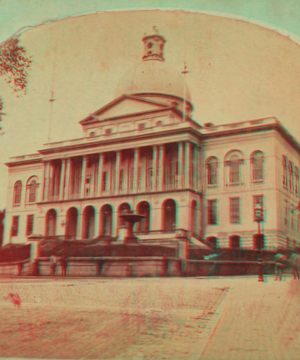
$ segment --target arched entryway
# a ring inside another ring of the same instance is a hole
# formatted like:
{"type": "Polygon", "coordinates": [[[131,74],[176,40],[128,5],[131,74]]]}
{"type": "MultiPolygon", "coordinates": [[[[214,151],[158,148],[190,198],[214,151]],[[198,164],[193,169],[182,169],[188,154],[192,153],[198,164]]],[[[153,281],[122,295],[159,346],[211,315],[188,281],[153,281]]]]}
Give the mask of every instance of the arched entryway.
{"type": "Polygon", "coordinates": [[[56,235],[57,217],[57,212],[55,209],[51,209],[47,212],[46,217],[46,236],[54,236],[56,235]]]}
{"type": "Polygon", "coordinates": [[[231,236],[229,240],[230,240],[229,243],[230,248],[235,249],[241,248],[240,247],[240,236],[236,235],[232,235],[234,236],[231,236]]]}
{"type": "Polygon", "coordinates": [[[200,224],[199,226],[200,221],[199,217],[199,205],[197,201],[193,200],[191,208],[191,226],[192,234],[195,235],[199,235],[200,231],[200,224]]]}
{"type": "Polygon", "coordinates": [[[172,231],[176,229],[176,204],[174,200],[173,199],[169,199],[165,201],[163,207],[163,229],[168,231],[172,231]]]}
{"type": "Polygon", "coordinates": [[[264,248],[265,244],[264,235],[262,234],[255,234],[253,239],[254,243],[254,247],[256,250],[260,250],[264,248]]]}
{"type": "Polygon", "coordinates": [[[120,216],[120,215],[128,213],[131,211],[131,206],[127,203],[123,203],[119,206],[118,211],[118,222],[119,226],[125,225],[126,223],[120,216]]]}
{"type": "Polygon", "coordinates": [[[88,206],[84,209],[83,214],[83,222],[82,235],[83,239],[90,239],[94,237],[95,221],[95,210],[93,206],[88,206]]]}
{"type": "Polygon", "coordinates": [[[206,239],[208,243],[212,244],[213,246],[217,248],[218,244],[217,241],[217,237],[213,236],[212,236],[210,237],[209,237],[206,239]]]}
{"type": "Polygon", "coordinates": [[[107,204],[103,206],[101,210],[101,233],[107,235],[112,235],[112,213],[113,213],[111,205],[107,204]]]}
{"type": "Polygon", "coordinates": [[[78,211],[75,207],[71,207],[73,208],[68,209],[66,216],[66,237],[69,239],[73,240],[77,238],[78,220],[78,211]]]}
{"type": "Polygon", "coordinates": [[[138,214],[146,216],[141,222],[137,224],[137,230],[135,231],[139,232],[148,233],[150,228],[150,206],[148,202],[147,201],[143,201],[139,203],[137,207],[137,212],[138,214]]]}

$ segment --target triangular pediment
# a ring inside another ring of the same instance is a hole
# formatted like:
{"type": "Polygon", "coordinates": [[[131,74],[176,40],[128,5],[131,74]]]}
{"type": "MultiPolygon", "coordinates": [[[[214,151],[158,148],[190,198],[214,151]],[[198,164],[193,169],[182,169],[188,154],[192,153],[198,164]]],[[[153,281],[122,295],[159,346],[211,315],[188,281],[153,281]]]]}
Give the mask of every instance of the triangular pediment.
{"type": "Polygon", "coordinates": [[[100,109],[79,123],[83,124],[87,124],[91,122],[97,121],[101,121],[110,119],[143,113],[162,110],[168,108],[170,106],[151,101],[135,98],[131,96],[124,95],[119,98],[113,101],[100,109]]]}

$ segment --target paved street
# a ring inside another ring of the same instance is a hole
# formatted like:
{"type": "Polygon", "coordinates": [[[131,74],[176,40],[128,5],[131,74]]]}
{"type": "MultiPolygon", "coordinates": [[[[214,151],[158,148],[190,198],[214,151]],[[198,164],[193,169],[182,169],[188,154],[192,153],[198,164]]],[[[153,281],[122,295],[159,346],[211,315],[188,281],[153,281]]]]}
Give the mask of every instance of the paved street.
{"type": "Polygon", "coordinates": [[[0,357],[5,358],[94,359],[257,359],[298,359],[300,352],[300,324],[299,309],[300,297],[299,282],[289,277],[284,282],[277,282],[270,276],[265,283],[259,283],[256,277],[237,277],[201,279],[197,278],[97,279],[33,279],[28,278],[0,279],[0,317],[0,357]]]}

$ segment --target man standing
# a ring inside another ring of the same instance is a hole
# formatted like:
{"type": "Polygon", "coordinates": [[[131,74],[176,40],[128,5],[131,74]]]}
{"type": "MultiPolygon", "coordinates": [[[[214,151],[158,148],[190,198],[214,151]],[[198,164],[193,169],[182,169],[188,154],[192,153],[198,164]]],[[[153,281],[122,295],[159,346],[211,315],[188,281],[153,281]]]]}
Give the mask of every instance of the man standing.
{"type": "Polygon", "coordinates": [[[53,254],[50,258],[50,274],[51,276],[55,276],[56,268],[58,260],[57,256],[55,255],[57,254],[53,254]]]}

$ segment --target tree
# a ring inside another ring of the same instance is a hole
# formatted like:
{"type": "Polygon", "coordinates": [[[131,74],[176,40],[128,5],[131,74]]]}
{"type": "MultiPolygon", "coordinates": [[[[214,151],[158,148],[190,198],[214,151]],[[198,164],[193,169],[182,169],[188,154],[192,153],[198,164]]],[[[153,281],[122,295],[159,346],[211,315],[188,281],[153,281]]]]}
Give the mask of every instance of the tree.
{"type": "MultiPolygon", "coordinates": [[[[28,71],[31,65],[32,61],[32,57],[27,55],[27,53],[24,47],[20,46],[20,40],[18,36],[14,36],[9,39],[0,45],[0,76],[4,76],[7,83],[13,90],[15,93],[22,92],[25,96],[27,92],[26,88],[28,83],[28,71]]],[[[2,112],[4,108],[4,102],[0,95],[0,121],[2,121],[5,114],[2,112]]],[[[0,126],[0,131],[2,130],[0,126]]]]}

